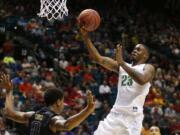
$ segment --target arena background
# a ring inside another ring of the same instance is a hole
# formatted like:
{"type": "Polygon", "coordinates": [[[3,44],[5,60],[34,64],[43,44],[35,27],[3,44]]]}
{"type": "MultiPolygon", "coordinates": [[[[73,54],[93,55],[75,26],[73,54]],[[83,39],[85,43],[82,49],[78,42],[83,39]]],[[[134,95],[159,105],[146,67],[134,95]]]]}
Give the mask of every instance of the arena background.
{"type": "MultiPolygon", "coordinates": [[[[0,0],[0,62],[1,70],[10,73],[14,84],[15,106],[16,110],[26,111],[35,110],[43,105],[42,94],[46,87],[56,86],[62,88],[65,94],[65,109],[63,114],[65,118],[76,113],[84,107],[85,103],[85,91],[90,88],[96,97],[96,111],[79,127],[70,132],[61,133],[64,135],[90,135],[96,129],[98,122],[106,116],[111,108],[115,100],[117,91],[117,75],[101,67],[92,61],[89,57],[86,49],[83,44],[79,35],[76,23],[76,17],[83,9],[92,8],[96,10],[100,13],[102,21],[100,26],[97,31],[91,33],[91,37],[101,54],[114,58],[114,48],[117,43],[122,42],[124,46],[124,58],[129,62],[129,57],[128,52],[138,43],[144,43],[150,48],[151,56],[149,60],[156,68],[156,74],[152,84],[151,90],[146,99],[144,110],[145,117],[143,125],[147,129],[153,125],[160,127],[162,135],[170,135],[180,132],[180,0],[150,0],[152,1],[139,0],[68,0],[67,5],[69,9],[69,16],[62,21],[49,22],[45,19],[40,18],[37,16],[40,6],[40,1],[36,0],[0,0]],[[104,93],[105,88],[108,92],[104,93]]],[[[13,122],[9,120],[0,119],[0,125],[6,124],[6,129],[13,134],[24,135],[26,130],[25,126],[13,122]]],[[[1,118],[3,118],[3,111],[5,96],[4,91],[0,91],[0,98],[1,118]]]]}

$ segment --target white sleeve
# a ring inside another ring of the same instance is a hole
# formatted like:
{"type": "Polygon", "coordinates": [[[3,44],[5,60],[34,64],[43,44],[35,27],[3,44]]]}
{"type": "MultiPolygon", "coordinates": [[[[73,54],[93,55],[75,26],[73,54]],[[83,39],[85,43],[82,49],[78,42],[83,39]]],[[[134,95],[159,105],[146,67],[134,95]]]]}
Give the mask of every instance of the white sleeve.
{"type": "Polygon", "coordinates": [[[62,124],[60,125],[64,125],[66,121],[64,118],[65,117],[59,116],[55,116],[59,119],[56,121],[62,124]]]}

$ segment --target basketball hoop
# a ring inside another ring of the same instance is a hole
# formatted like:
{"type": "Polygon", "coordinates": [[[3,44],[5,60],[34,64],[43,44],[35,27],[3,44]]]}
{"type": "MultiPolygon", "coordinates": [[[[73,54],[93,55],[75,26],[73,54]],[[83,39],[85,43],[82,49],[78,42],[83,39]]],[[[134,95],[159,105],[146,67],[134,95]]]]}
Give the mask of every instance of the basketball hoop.
{"type": "Polygon", "coordinates": [[[52,20],[62,20],[64,16],[68,16],[68,10],[66,6],[66,4],[67,0],[41,0],[40,13],[38,13],[38,16],[41,17],[46,17],[49,21],[52,20]]]}

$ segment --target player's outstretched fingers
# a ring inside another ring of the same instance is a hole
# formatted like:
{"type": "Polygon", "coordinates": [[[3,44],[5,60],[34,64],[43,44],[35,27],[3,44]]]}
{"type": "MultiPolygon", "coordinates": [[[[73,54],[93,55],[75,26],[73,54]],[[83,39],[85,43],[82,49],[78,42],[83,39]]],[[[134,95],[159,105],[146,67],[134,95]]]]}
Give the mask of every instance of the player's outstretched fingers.
{"type": "Polygon", "coordinates": [[[95,103],[94,96],[93,96],[91,91],[89,89],[87,92],[87,96],[88,106],[91,111],[94,112],[95,107],[95,103]]]}
{"type": "Polygon", "coordinates": [[[5,83],[6,81],[6,76],[2,71],[0,74],[0,83],[2,88],[5,83]]]}
{"type": "Polygon", "coordinates": [[[0,73],[0,86],[1,88],[5,88],[7,93],[9,93],[12,89],[13,91],[13,85],[10,79],[10,76],[9,75],[4,73],[0,73]]]}
{"type": "Polygon", "coordinates": [[[92,92],[89,90],[87,90],[87,94],[88,102],[91,102],[92,98],[91,100],[92,96],[91,98],[92,95],[92,92]]]}

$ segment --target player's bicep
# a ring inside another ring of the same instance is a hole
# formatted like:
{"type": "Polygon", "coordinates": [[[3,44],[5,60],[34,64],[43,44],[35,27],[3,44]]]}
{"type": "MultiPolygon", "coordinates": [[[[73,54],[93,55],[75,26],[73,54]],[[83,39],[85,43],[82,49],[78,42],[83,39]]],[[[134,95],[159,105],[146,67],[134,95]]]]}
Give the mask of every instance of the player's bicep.
{"type": "Polygon", "coordinates": [[[32,115],[36,112],[33,111],[29,111],[31,112],[24,112],[23,117],[27,122],[31,116],[32,118],[32,115]]]}
{"type": "Polygon", "coordinates": [[[145,82],[152,81],[153,78],[155,73],[155,69],[152,65],[148,64],[144,67],[144,78],[143,78],[145,82]]]}
{"type": "Polygon", "coordinates": [[[107,57],[102,56],[99,60],[98,63],[109,70],[116,72],[118,72],[119,68],[117,61],[114,60],[114,59],[107,57]]]}

